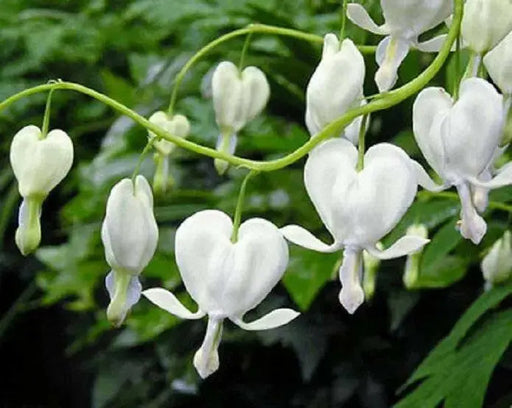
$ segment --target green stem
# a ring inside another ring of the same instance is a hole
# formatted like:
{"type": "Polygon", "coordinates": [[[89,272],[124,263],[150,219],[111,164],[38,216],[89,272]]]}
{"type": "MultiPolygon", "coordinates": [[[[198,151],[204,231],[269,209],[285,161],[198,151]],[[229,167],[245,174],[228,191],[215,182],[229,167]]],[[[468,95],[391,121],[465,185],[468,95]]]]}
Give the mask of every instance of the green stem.
{"type": "Polygon", "coordinates": [[[238,67],[240,72],[242,71],[245,65],[245,58],[249,48],[251,39],[253,33],[252,32],[247,35],[247,36],[243,46],[239,63],[239,65],[238,67]]]}
{"type": "Polygon", "coordinates": [[[48,133],[51,111],[51,105],[52,95],[55,90],[54,88],[51,88],[48,95],[45,108],[41,133],[41,139],[47,138],[46,137],[48,133]]]}
{"type": "Polygon", "coordinates": [[[239,194],[236,208],[234,218],[232,235],[231,236],[231,242],[235,244],[238,240],[238,233],[241,222],[241,219],[243,208],[245,196],[247,184],[249,180],[252,176],[257,173],[254,171],[250,171],[246,176],[242,183],[239,194]]]}
{"type": "Polygon", "coordinates": [[[138,174],[142,163],[147,153],[151,148],[156,138],[151,138],[147,143],[139,156],[136,166],[132,174],[131,180],[135,189],[135,181],[136,177],[138,174]]]}
{"type": "Polygon", "coordinates": [[[364,169],[364,165],[365,146],[365,142],[366,128],[368,119],[368,115],[364,115],[361,122],[358,139],[358,157],[357,170],[358,172],[364,169]]]}
{"type": "MultiPolygon", "coordinates": [[[[177,95],[181,84],[186,74],[191,68],[196,63],[203,57],[219,45],[236,37],[257,33],[290,37],[318,44],[323,44],[323,37],[318,35],[303,32],[298,30],[262,24],[250,24],[247,27],[233,31],[218,38],[208,44],[202,48],[195,54],[191,57],[176,76],[173,90],[171,96],[168,110],[168,114],[172,114],[177,99],[177,95]]],[[[358,46],[359,50],[363,53],[375,53],[376,47],[372,46],[358,46]]]]}
{"type": "Polygon", "coordinates": [[[339,39],[341,44],[345,36],[346,18],[347,10],[348,0],[343,0],[342,11],[341,25],[340,32],[340,37],[339,39]]]}
{"type": "MultiPolygon", "coordinates": [[[[52,89],[63,89],[76,91],[85,94],[102,102],[132,119],[137,123],[158,136],[181,147],[202,155],[224,160],[235,166],[239,166],[258,171],[275,171],[286,167],[302,158],[315,147],[333,134],[338,134],[357,117],[390,108],[414,95],[426,86],[435,76],[443,66],[459,33],[462,16],[463,0],[456,0],[453,23],[447,38],[440,51],[429,67],[416,78],[407,84],[386,94],[380,98],[376,99],[365,105],[350,110],[342,116],[329,124],[324,129],[293,152],[281,158],[268,161],[260,161],[245,159],[209,148],[175,136],[156,125],[151,123],[145,118],[129,108],[113,99],[89,88],[78,84],[60,81],[54,84],[46,84],[27,89],[4,100],[0,105],[0,111],[15,102],[27,96],[52,89]]],[[[243,29],[244,34],[248,34],[248,29],[243,29]]],[[[313,36],[309,34],[300,33],[304,36],[313,36]]]]}

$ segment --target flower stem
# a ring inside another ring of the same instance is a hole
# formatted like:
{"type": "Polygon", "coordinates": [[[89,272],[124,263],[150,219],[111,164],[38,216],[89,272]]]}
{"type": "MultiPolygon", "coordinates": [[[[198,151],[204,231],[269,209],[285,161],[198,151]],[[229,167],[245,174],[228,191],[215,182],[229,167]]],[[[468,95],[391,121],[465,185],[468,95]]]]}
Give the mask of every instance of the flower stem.
{"type": "Polygon", "coordinates": [[[365,141],[366,129],[368,119],[368,115],[364,115],[362,119],[360,128],[359,132],[358,143],[358,156],[357,171],[359,171],[363,170],[364,166],[365,145],[365,141]]]}
{"type": "Polygon", "coordinates": [[[51,111],[51,105],[52,95],[55,90],[56,89],[52,88],[49,91],[46,103],[41,133],[41,139],[47,138],[46,137],[48,133],[51,111]]]}
{"type": "Polygon", "coordinates": [[[251,39],[253,33],[252,32],[247,35],[247,36],[243,46],[238,67],[240,72],[242,71],[245,66],[245,58],[249,48],[251,39]]]}
{"type": "Polygon", "coordinates": [[[343,0],[342,11],[341,24],[340,33],[340,37],[339,39],[341,44],[345,36],[346,18],[347,10],[348,0],[343,0]]]}
{"type": "Polygon", "coordinates": [[[246,176],[243,181],[240,190],[234,217],[233,228],[231,239],[232,244],[238,242],[238,232],[240,227],[243,208],[246,190],[247,184],[250,178],[258,172],[250,171],[246,176]]]}

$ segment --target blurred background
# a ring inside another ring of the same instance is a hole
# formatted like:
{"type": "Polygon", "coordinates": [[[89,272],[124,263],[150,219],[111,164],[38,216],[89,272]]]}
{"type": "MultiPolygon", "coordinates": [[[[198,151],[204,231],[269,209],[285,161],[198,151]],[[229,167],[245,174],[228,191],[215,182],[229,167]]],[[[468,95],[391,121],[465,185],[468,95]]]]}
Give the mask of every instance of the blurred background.
{"type": "MultiPolygon", "coordinates": [[[[131,175],[146,140],[146,131],[95,100],[74,92],[56,91],[53,98],[51,128],[65,129],[75,142],[75,161],[70,175],[50,195],[43,206],[43,244],[34,256],[22,257],[13,242],[20,200],[7,156],[11,138],[23,125],[41,125],[46,94],[31,95],[0,112],[1,149],[0,193],[0,407],[112,408],[131,407],[279,407],[315,408],[340,407],[383,408],[392,406],[404,395],[397,392],[428,352],[447,334],[460,316],[484,289],[477,261],[509,225],[509,211],[494,208],[485,242],[478,248],[463,240],[454,228],[460,206],[454,197],[421,195],[399,226],[383,243],[391,243],[414,221],[428,226],[433,242],[424,252],[415,291],[403,288],[404,259],[384,262],[380,267],[374,297],[350,317],[338,303],[339,254],[325,255],[291,247],[291,263],[282,282],[255,311],[255,316],[278,306],[293,307],[305,313],[287,327],[261,332],[245,332],[227,322],[220,350],[221,370],[202,382],[192,367],[192,357],[205,335],[206,321],[181,321],[140,299],[122,328],[111,329],[104,314],[108,300],[103,281],[108,271],[99,234],[108,192],[119,179],[131,175]]],[[[253,22],[290,27],[322,35],[340,30],[341,1],[313,0],[2,0],[0,4],[0,101],[23,89],[55,79],[77,82],[104,93],[145,115],[167,106],[175,74],[195,51],[220,35],[253,22]]],[[[297,148],[309,138],[304,125],[304,89],[320,57],[321,45],[257,34],[252,39],[246,62],[265,70],[273,91],[266,111],[241,131],[237,154],[257,159],[273,159],[297,148]]],[[[217,175],[211,159],[178,149],[172,155],[170,170],[175,182],[166,195],[156,196],[155,213],[161,230],[158,252],[143,274],[143,286],[165,286],[188,302],[173,256],[174,231],[182,220],[200,209],[217,208],[232,214],[245,171],[232,168],[224,178],[217,175]]],[[[326,240],[330,239],[308,198],[302,182],[303,160],[286,169],[253,178],[249,185],[244,217],[263,216],[279,226],[298,222],[326,240]]],[[[208,88],[213,67],[222,60],[239,61],[243,36],[217,47],[187,75],[180,92],[176,111],[187,115],[192,125],[191,140],[211,147],[218,136],[208,88]]],[[[421,159],[411,133],[411,99],[392,109],[373,115],[367,140],[369,145],[386,140],[399,145],[414,157],[421,159]]],[[[485,404],[490,407],[508,407],[512,402],[512,355],[506,354],[492,374],[485,404]]],[[[400,84],[417,76],[430,62],[433,56],[411,52],[400,70],[400,84]]],[[[347,33],[356,43],[375,45],[380,40],[347,23],[347,33]]],[[[452,86],[456,73],[453,59],[434,81],[439,85],[452,86]]],[[[374,56],[368,55],[366,95],[374,94],[374,56]]],[[[512,200],[510,188],[493,192],[492,200],[504,203],[512,200]]],[[[155,166],[149,153],[140,170],[151,180],[155,166]]],[[[382,22],[377,1],[360,1],[382,22]]]]}

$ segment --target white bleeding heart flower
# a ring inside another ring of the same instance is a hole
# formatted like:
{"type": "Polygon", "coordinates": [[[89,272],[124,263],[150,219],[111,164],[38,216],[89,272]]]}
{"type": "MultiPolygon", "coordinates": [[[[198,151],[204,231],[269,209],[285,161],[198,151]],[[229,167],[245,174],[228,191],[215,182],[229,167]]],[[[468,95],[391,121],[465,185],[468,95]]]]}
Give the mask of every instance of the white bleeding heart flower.
{"type": "Polygon", "coordinates": [[[153,212],[153,196],[148,182],[143,176],[138,175],[133,183],[128,177],[120,181],[112,188],[107,202],[106,215],[102,225],[101,236],[105,251],[105,257],[112,270],[106,278],[106,285],[111,301],[107,310],[107,317],[112,324],[118,326],[123,322],[128,311],[139,300],[142,287],[138,277],[154,255],[158,240],[158,228],[153,212]]]}
{"type": "MultiPolygon", "coordinates": [[[[157,111],[150,116],[149,121],[154,124],[160,127],[169,133],[179,138],[186,139],[190,132],[190,125],[188,120],[185,116],[180,114],[170,115],[162,111],[157,111]]],[[[162,155],[168,155],[173,151],[176,146],[174,143],[164,139],[153,141],[153,145],[162,155]]],[[[149,131],[148,134],[150,139],[157,137],[153,132],[149,131]]]]}
{"type": "Polygon", "coordinates": [[[453,1],[441,0],[381,0],[381,5],[385,20],[385,24],[378,26],[360,4],[352,3],[348,4],[347,16],[353,23],[370,32],[386,36],[377,47],[376,58],[379,68],[374,78],[380,91],[386,91],[392,88],[396,82],[398,68],[407,55],[411,47],[427,52],[437,52],[444,41],[445,35],[439,36],[422,43],[418,42],[418,37],[423,33],[437,26],[451,15],[453,8],[453,1]]]}
{"type": "Polygon", "coordinates": [[[14,136],[10,149],[10,160],[13,171],[18,183],[19,192],[23,199],[19,212],[19,226],[16,232],[16,243],[21,252],[25,255],[32,252],[38,247],[41,237],[40,218],[42,203],[51,190],[63,180],[70,170],[73,160],[73,144],[68,135],[63,130],[51,130],[45,138],[38,127],[31,125],[23,128],[14,136]]]}
{"type": "Polygon", "coordinates": [[[408,236],[402,237],[388,249],[382,250],[377,248],[377,242],[393,229],[412,203],[417,191],[417,167],[402,149],[385,142],[371,147],[364,157],[364,168],[360,173],[356,170],[358,155],[357,149],[346,139],[333,139],[322,144],[312,151],[305,165],[304,178],[306,189],[322,221],[334,239],[334,243],[330,245],[323,243],[302,227],[291,225],[281,229],[282,233],[289,241],[306,248],[321,252],[335,252],[344,248],[344,258],[339,273],[342,286],[339,301],[351,315],[364,302],[364,292],[361,286],[362,266],[362,251],[366,250],[372,255],[380,259],[389,259],[403,256],[416,251],[429,241],[420,237],[408,236]]]}
{"type": "MultiPolygon", "coordinates": [[[[333,121],[341,116],[350,109],[359,106],[364,103],[363,88],[365,73],[365,67],[364,58],[351,40],[347,39],[340,43],[335,34],[327,34],[324,38],[322,58],[311,78],[306,91],[306,124],[311,136],[315,135],[333,121]]],[[[353,143],[357,144],[362,118],[360,117],[346,128],[343,135],[353,143]]]]}
{"type": "Polygon", "coordinates": [[[507,281],[512,275],[512,235],[510,231],[506,231],[503,236],[494,243],[490,250],[481,262],[481,268],[484,278],[486,281],[486,286],[489,290],[493,286],[507,281]]]}
{"type": "Polygon", "coordinates": [[[505,117],[502,97],[491,84],[480,78],[471,78],[462,82],[459,98],[456,102],[441,88],[427,88],[418,95],[413,108],[413,125],[415,138],[423,154],[428,162],[444,181],[442,186],[420,182],[427,190],[438,191],[453,186],[457,188],[462,206],[460,228],[462,236],[478,244],[486,233],[487,226],[484,220],[478,213],[474,203],[475,188],[495,189],[512,183],[512,167],[510,163],[498,170],[496,175],[490,179],[489,169],[496,154],[501,140],[505,117]]]}
{"type": "MultiPolygon", "coordinates": [[[[241,71],[232,62],[224,61],[219,64],[212,75],[212,92],[216,121],[220,129],[216,149],[226,153],[233,154],[236,147],[237,133],[249,122],[262,112],[268,101],[270,94],[270,87],[265,75],[259,68],[252,66],[246,67],[241,71]]],[[[229,165],[223,160],[215,160],[216,166],[220,174],[224,173],[229,165]]]]}
{"type": "Polygon", "coordinates": [[[175,241],[175,251],[177,264],[187,291],[198,305],[198,311],[194,313],[185,308],[171,292],[161,288],[154,288],[143,291],[143,295],[156,305],[179,317],[187,319],[198,319],[208,315],[208,326],[202,346],[195,354],[194,364],[201,377],[205,378],[217,370],[219,366],[218,348],[221,337],[223,319],[227,318],[245,330],[264,330],[282,326],[297,317],[298,313],[290,309],[277,309],[251,323],[244,322],[243,318],[244,314],[256,307],[268,294],[281,278],[287,266],[288,260],[288,247],[278,228],[267,220],[255,218],[245,221],[240,227],[237,240],[234,244],[231,239],[233,228],[233,224],[229,216],[218,210],[206,210],[197,213],[185,220],[177,229],[175,241]]]}
{"type": "MultiPolygon", "coordinates": [[[[483,60],[485,66],[494,83],[499,87],[503,94],[507,95],[509,104],[512,97],[512,30],[496,47],[486,54],[483,60]]],[[[506,106],[508,111],[510,106],[506,106]]]]}
{"type": "Polygon", "coordinates": [[[465,45],[481,56],[496,46],[512,29],[512,0],[467,0],[465,4],[461,30],[462,38],[465,45]]]}
{"type": "MultiPolygon", "coordinates": [[[[162,193],[166,193],[168,186],[173,185],[173,179],[169,172],[169,156],[175,149],[176,145],[168,140],[161,139],[153,141],[153,145],[157,151],[154,157],[156,165],[155,173],[153,181],[153,185],[155,192],[162,193]]],[[[186,139],[190,132],[190,125],[188,119],[183,115],[178,114],[174,115],[170,115],[162,111],[157,111],[150,116],[149,121],[154,124],[160,127],[169,133],[179,138],[186,139]]],[[[152,139],[157,137],[153,132],[149,131],[148,134],[149,138],[152,139]]]]}

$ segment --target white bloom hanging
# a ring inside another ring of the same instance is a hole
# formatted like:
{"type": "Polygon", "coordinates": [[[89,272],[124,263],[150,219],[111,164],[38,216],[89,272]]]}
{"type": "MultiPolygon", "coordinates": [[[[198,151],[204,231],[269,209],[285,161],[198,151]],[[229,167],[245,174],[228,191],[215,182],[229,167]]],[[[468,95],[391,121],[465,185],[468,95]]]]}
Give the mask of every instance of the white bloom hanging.
{"type": "MultiPolygon", "coordinates": [[[[483,61],[486,68],[490,76],[494,82],[507,97],[508,106],[506,106],[507,111],[509,109],[512,97],[512,32],[510,32],[496,47],[486,54],[483,61]]],[[[512,21],[512,14],[510,18],[512,21]]]]}
{"type": "MultiPolygon", "coordinates": [[[[346,39],[340,43],[335,34],[327,34],[324,38],[322,58],[311,78],[307,88],[306,97],[306,125],[312,137],[331,122],[341,116],[347,111],[364,103],[363,88],[365,73],[365,67],[364,58],[351,40],[346,39]]],[[[346,128],[343,135],[353,143],[357,145],[359,130],[363,117],[359,117],[346,128]]]]}
{"type": "Polygon", "coordinates": [[[130,179],[126,178],[117,183],[112,189],[107,202],[106,215],[102,225],[101,236],[105,250],[105,257],[112,270],[106,278],[106,285],[111,301],[107,310],[107,317],[114,325],[118,326],[123,322],[128,311],[139,300],[142,287],[138,277],[154,255],[158,240],[158,228],[153,213],[153,198],[150,186],[145,178],[140,175],[136,177],[134,184],[130,179]]]}
{"type": "Polygon", "coordinates": [[[462,39],[464,44],[481,57],[488,51],[495,47],[512,29],[512,0],[467,0],[465,4],[461,30],[462,39]]]}
{"type": "Polygon", "coordinates": [[[391,89],[396,82],[398,68],[407,55],[410,48],[416,48],[422,51],[431,52],[437,52],[445,39],[445,35],[439,36],[422,43],[418,42],[418,37],[423,33],[437,26],[451,15],[453,8],[452,0],[381,0],[381,5],[385,20],[384,24],[379,26],[375,23],[364,8],[359,4],[354,3],[348,4],[347,15],[352,22],[364,29],[373,33],[386,36],[379,44],[376,54],[376,60],[380,68],[377,72],[375,78],[378,87],[381,92],[391,89]]]}
{"type": "Polygon", "coordinates": [[[32,252],[38,247],[41,237],[40,218],[42,203],[51,190],[60,183],[70,170],[73,160],[73,144],[68,135],[63,130],[51,130],[45,138],[38,127],[31,125],[23,128],[14,136],[10,150],[10,162],[17,181],[20,194],[23,198],[19,211],[19,224],[15,237],[16,243],[21,252],[25,255],[32,252]]]}
{"type": "MultiPolygon", "coordinates": [[[[212,75],[212,92],[216,121],[220,129],[220,133],[216,148],[220,151],[231,154],[235,151],[237,140],[237,134],[248,122],[252,120],[263,110],[267,103],[270,95],[270,87],[264,73],[258,68],[251,66],[244,68],[241,72],[232,62],[224,61],[219,64],[212,75]]],[[[223,160],[215,160],[216,167],[220,174],[224,173],[229,165],[223,160]]]]}
{"type": "Polygon", "coordinates": [[[245,221],[240,227],[236,244],[231,241],[233,224],[229,216],[218,210],[208,210],[199,212],[188,218],[178,227],[175,240],[175,248],[176,260],[186,289],[198,305],[198,311],[194,313],[185,308],[171,292],[161,288],[146,289],[143,293],[151,302],[172,314],[185,319],[198,319],[208,315],[208,324],[206,334],[202,345],[195,355],[194,364],[201,377],[205,378],[217,370],[219,366],[218,348],[221,337],[223,319],[227,318],[245,330],[264,330],[282,326],[297,317],[298,313],[290,309],[277,309],[251,323],[244,322],[243,316],[261,302],[282,277],[288,262],[288,247],[278,228],[268,221],[256,218],[245,221]]]}
{"type": "Polygon", "coordinates": [[[425,179],[420,184],[431,190],[440,190],[455,186],[458,191],[462,206],[460,228],[462,236],[478,244],[486,232],[486,224],[475,208],[475,195],[471,192],[476,188],[495,189],[512,183],[512,165],[509,164],[498,170],[496,175],[493,179],[489,170],[499,149],[504,123],[504,116],[503,98],[492,85],[480,78],[471,78],[462,82],[458,101],[454,102],[450,96],[441,88],[427,88],[418,95],[413,108],[413,125],[415,138],[427,161],[442,178],[445,185],[437,186],[425,179]]]}
{"type": "Polygon", "coordinates": [[[303,247],[321,252],[333,252],[344,249],[344,258],[339,272],[342,288],[338,299],[351,315],[364,302],[364,292],[361,286],[363,249],[379,259],[389,259],[403,256],[415,252],[429,241],[415,236],[404,236],[386,250],[377,249],[377,243],[394,228],[414,200],[417,190],[416,166],[403,150],[390,144],[384,143],[373,146],[367,152],[364,158],[364,169],[358,173],[356,169],[358,158],[357,149],[346,139],[333,139],[322,144],[312,151],[305,165],[304,178],[306,189],[322,221],[334,239],[333,245],[326,245],[303,228],[293,224],[280,229],[288,240],[303,247]]]}

